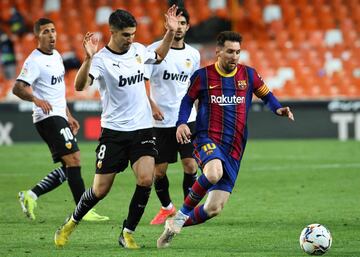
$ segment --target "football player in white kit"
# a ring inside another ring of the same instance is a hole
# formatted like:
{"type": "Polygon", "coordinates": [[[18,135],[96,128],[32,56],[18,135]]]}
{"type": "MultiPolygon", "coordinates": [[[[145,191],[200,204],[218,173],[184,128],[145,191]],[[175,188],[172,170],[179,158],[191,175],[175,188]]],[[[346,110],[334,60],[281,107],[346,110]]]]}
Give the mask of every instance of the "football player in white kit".
{"type": "MultiPolygon", "coordinates": [[[[61,162],[62,166],[55,169],[30,190],[26,190],[19,192],[18,197],[22,208],[27,217],[33,220],[35,219],[34,209],[37,205],[36,201],[38,197],[56,188],[67,180],[76,204],[79,202],[82,195],[85,191],[85,186],[81,174],[80,153],[75,136],[79,129],[79,124],[77,120],[73,118],[67,107],[65,95],[65,83],[64,78],[65,70],[61,56],[55,48],[56,40],[56,32],[54,22],[45,18],[41,18],[34,23],[34,31],[35,35],[38,40],[38,48],[32,51],[25,61],[20,74],[17,79],[13,88],[13,93],[23,100],[33,102],[33,121],[38,132],[42,138],[47,144],[51,152],[54,163],[61,162]]],[[[108,220],[108,217],[99,215],[92,210],[85,216],[85,220],[108,220]]]]}
{"type": "MultiPolygon", "coordinates": [[[[184,144],[179,144],[176,139],[176,123],[181,101],[187,90],[189,85],[190,78],[194,71],[200,68],[200,55],[199,51],[184,42],[185,35],[189,28],[189,15],[185,8],[179,8],[177,12],[183,14],[178,18],[179,26],[170,50],[163,62],[158,65],[145,65],[145,78],[150,80],[150,101],[153,113],[154,121],[154,134],[156,138],[156,148],[159,154],[155,159],[155,177],[154,184],[156,193],[160,201],[162,206],[156,216],[151,220],[150,225],[163,224],[168,217],[175,214],[176,210],[171,200],[169,192],[169,181],[166,173],[169,163],[173,163],[177,162],[177,155],[180,154],[184,173],[183,184],[184,199],[185,198],[196,179],[197,164],[195,160],[192,156],[193,146],[191,142],[184,144]]],[[[196,112],[194,107],[193,109],[188,124],[194,135],[196,112]]],[[[161,42],[160,40],[147,47],[150,50],[156,49],[161,42]]]]}
{"type": "Polygon", "coordinates": [[[107,195],[110,190],[117,173],[126,170],[129,160],[136,179],[136,188],[130,203],[128,215],[123,224],[119,239],[119,243],[122,247],[132,249],[140,248],[134,239],[133,234],[143,214],[150,195],[154,171],[154,157],[157,153],[154,147],[155,144],[152,131],[152,117],[150,104],[147,97],[144,78],[144,69],[145,63],[160,63],[165,57],[170,47],[178,27],[177,6],[172,6],[167,12],[165,25],[167,31],[160,45],[153,51],[149,51],[141,44],[133,42],[136,30],[136,21],[132,14],[124,10],[117,9],[109,16],[109,24],[111,35],[109,43],[97,53],[98,39],[91,33],[86,33],[83,44],[86,52],[86,57],[75,78],[75,86],[77,90],[82,90],[87,86],[91,85],[94,79],[98,81],[103,111],[101,117],[102,131],[96,153],[96,172],[92,188],[85,192],[72,215],[67,220],[55,233],[55,246],[61,246],[65,245],[76,226],[88,211],[107,195]]]}

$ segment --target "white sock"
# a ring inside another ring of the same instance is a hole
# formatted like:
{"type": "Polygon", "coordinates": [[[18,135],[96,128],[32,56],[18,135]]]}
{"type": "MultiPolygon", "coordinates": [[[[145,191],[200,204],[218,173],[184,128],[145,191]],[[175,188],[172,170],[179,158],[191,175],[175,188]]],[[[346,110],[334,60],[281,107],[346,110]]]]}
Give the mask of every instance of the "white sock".
{"type": "Polygon", "coordinates": [[[125,227],[123,230],[126,232],[131,234],[135,232],[125,227]]]}
{"type": "Polygon", "coordinates": [[[171,210],[173,208],[173,204],[170,202],[171,203],[167,206],[165,207],[161,207],[166,210],[171,210]]]}
{"type": "Polygon", "coordinates": [[[38,198],[38,196],[31,190],[26,191],[28,192],[29,196],[35,200],[39,199],[38,198]]]}

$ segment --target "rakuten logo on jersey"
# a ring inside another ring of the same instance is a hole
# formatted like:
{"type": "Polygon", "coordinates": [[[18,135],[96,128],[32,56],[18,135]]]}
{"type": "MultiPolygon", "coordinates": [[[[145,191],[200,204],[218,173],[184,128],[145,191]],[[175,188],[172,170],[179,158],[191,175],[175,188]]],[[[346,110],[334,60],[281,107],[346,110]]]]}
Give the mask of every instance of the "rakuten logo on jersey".
{"type": "Polygon", "coordinates": [[[140,73],[140,70],[138,70],[138,74],[128,77],[119,76],[119,82],[118,86],[121,87],[128,85],[132,85],[133,84],[138,83],[144,80],[144,73],[140,73]]]}
{"type": "Polygon", "coordinates": [[[210,95],[210,97],[211,103],[220,105],[221,106],[232,105],[236,105],[245,103],[245,97],[243,96],[234,96],[236,95],[230,96],[226,96],[222,95],[220,96],[210,95]]]}

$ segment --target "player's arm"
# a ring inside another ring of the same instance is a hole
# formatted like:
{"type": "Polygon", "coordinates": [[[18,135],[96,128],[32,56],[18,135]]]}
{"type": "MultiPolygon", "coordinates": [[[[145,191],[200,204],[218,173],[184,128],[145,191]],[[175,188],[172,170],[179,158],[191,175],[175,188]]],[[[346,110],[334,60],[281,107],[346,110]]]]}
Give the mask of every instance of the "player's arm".
{"type": "Polygon", "coordinates": [[[170,7],[165,15],[166,20],[165,25],[165,27],[167,30],[159,46],[155,49],[156,55],[157,63],[160,63],[166,56],[170,48],[175,35],[176,31],[178,27],[178,18],[179,16],[180,18],[181,14],[180,12],[177,16],[176,13],[178,8],[176,5],[172,5],[174,6],[170,7]]]}
{"type": "Polygon", "coordinates": [[[280,116],[284,116],[289,118],[289,119],[294,121],[294,116],[289,107],[282,107],[282,106],[277,99],[268,88],[264,83],[262,86],[258,88],[255,92],[255,95],[263,101],[269,108],[271,110],[276,114],[280,116]]]}
{"type": "Polygon", "coordinates": [[[75,88],[77,91],[81,91],[88,86],[91,85],[93,78],[89,75],[89,71],[91,66],[91,62],[93,57],[97,51],[98,43],[99,42],[98,38],[94,36],[94,33],[87,32],[85,36],[83,41],[83,45],[86,55],[85,59],[77,73],[75,79],[75,88]]]}
{"type": "Polygon", "coordinates": [[[188,119],[191,113],[192,108],[194,103],[198,98],[199,93],[200,89],[200,77],[198,71],[197,71],[191,76],[190,83],[190,87],[189,87],[187,92],[183,98],[181,102],[180,109],[179,108],[178,120],[176,123],[177,129],[176,134],[177,142],[184,144],[189,142],[191,137],[191,132],[187,124],[188,119]]]}
{"type": "Polygon", "coordinates": [[[145,80],[146,91],[148,99],[149,102],[151,107],[152,113],[153,118],[160,121],[164,119],[164,114],[160,109],[156,103],[151,97],[150,90],[151,90],[150,85],[150,83],[148,79],[145,80]]]}
{"type": "Polygon", "coordinates": [[[41,108],[44,113],[45,114],[49,114],[50,111],[52,111],[52,107],[50,103],[48,101],[40,99],[34,96],[30,87],[30,85],[25,82],[17,79],[12,90],[13,94],[20,98],[21,99],[27,101],[32,102],[37,106],[41,108]]]}

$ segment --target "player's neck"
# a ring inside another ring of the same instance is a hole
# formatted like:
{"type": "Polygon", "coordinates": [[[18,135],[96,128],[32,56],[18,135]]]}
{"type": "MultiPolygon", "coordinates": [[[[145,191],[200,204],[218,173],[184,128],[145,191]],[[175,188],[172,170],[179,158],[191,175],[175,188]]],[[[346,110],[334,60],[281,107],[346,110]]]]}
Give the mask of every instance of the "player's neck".
{"type": "Polygon", "coordinates": [[[173,49],[183,49],[185,46],[184,40],[178,40],[180,41],[173,40],[171,47],[173,49]]]}

